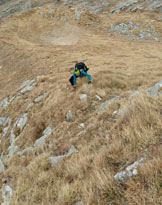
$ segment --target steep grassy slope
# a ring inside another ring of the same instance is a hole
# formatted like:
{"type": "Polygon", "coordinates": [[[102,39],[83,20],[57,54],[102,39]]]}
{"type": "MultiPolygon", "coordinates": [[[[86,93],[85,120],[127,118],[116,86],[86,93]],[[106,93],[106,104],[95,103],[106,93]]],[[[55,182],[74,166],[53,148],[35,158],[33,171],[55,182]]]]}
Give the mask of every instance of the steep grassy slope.
{"type": "MultiPolygon", "coordinates": [[[[104,14],[95,15],[86,10],[80,21],[76,21],[75,10],[65,6],[53,7],[46,7],[31,9],[21,14],[17,14],[5,20],[0,26],[0,64],[2,68],[0,72],[0,102],[6,97],[17,96],[20,85],[25,81],[35,78],[36,86],[30,91],[18,98],[5,110],[0,110],[0,117],[7,115],[11,118],[12,122],[6,135],[2,137],[1,133],[0,153],[5,165],[5,171],[0,174],[0,183],[3,189],[2,179],[9,179],[7,184],[13,188],[13,196],[10,204],[74,204],[78,202],[89,205],[101,204],[144,204],[157,205],[161,204],[162,188],[162,153],[161,149],[162,141],[162,97],[150,97],[143,91],[161,80],[162,76],[161,62],[162,58],[162,50],[161,43],[149,40],[132,41],[104,30],[114,24],[131,21],[145,25],[152,25],[152,18],[156,19],[160,17],[159,13],[150,14],[146,12],[134,13],[123,13],[114,15],[104,14]],[[48,137],[43,145],[27,152],[22,156],[18,156],[16,152],[12,157],[7,157],[10,143],[10,132],[16,120],[23,114],[27,112],[28,122],[15,143],[20,151],[33,145],[47,127],[53,128],[52,134],[48,137]],[[72,74],[74,65],[78,61],[84,61],[90,69],[89,73],[92,75],[92,84],[87,84],[87,79],[78,79],[75,92],[70,86],[68,80],[72,74]],[[138,169],[138,174],[134,177],[125,182],[118,182],[114,181],[114,175],[144,155],[148,156],[142,167],[138,169]],[[57,166],[52,167],[49,158],[51,156],[57,156],[67,153],[73,144],[78,149],[78,153],[74,153],[60,162],[57,166]],[[112,104],[100,114],[97,109],[101,103],[116,96],[120,96],[120,100],[112,104]],[[42,101],[27,109],[28,105],[45,92],[48,95],[42,101]],[[66,122],[65,117],[68,110],[72,110],[76,121],[66,122]],[[81,102],[79,96],[83,93],[88,94],[88,102],[81,102]],[[115,112],[125,106],[125,110],[121,115],[115,112]],[[53,19],[48,12],[52,10],[56,10],[53,19]],[[141,91],[138,95],[132,95],[133,90],[141,91]],[[101,102],[96,98],[96,94],[102,97],[101,102]],[[80,123],[84,123],[84,128],[79,127],[80,123]],[[64,20],[67,16],[71,19],[64,20]],[[93,25],[88,23],[94,21],[93,25]]],[[[156,20],[155,25],[160,36],[161,22],[156,20]]]]}

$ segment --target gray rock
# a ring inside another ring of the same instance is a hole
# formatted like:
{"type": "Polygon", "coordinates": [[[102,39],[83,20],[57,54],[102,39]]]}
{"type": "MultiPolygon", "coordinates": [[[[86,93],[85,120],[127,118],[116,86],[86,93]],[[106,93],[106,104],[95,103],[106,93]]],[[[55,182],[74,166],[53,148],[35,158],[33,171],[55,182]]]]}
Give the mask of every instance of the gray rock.
{"type": "Polygon", "coordinates": [[[139,2],[137,1],[139,0],[129,0],[125,2],[122,2],[118,3],[116,8],[111,9],[111,11],[109,12],[117,14],[121,12],[120,11],[130,7],[131,6],[139,2]]]}
{"type": "Polygon", "coordinates": [[[26,109],[27,109],[27,110],[33,106],[34,106],[34,103],[33,102],[29,103],[29,104],[26,109]]]}
{"type": "Polygon", "coordinates": [[[86,132],[86,130],[84,130],[80,132],[76,135],[79,137],[85,134],[86,132]]]}
{"type": "Polygon", "coordinates": [[[20,94],[23,94],[30,91],[34,88],[35,85],[31,85],[33,86],[27,86],[23,88],[20,92],[20,94]]]}
{"type": "Polygon", "coordinates": [[[79,201],[74,204],[75,205],[84,205],[83,201],[79,201]]]}
{"type": "Polygon", "coordinates": [[[50,162],[52,167],[53,167],[58,164],[61,160],[65,158],[65,156],[63,155],[59,156],[50,157],[50,162]]]}
{"type": "Polygon", "coordinates": [[[54,15],[56,13],[55,10],[51,9],[53,10],[51,10],[48,12],[50,15],[54,15]]]}
{"type": "Polygon", "coordinates": [[[162,94],[162,81],[159,82],[152,87],[146,90],[147,94],[151,96],[158,96],[162,94]]]}
{"type": "Polygon", "coordinates": [[[28,80],[22,83],[20,87],[20,90],[25,87],[28,86],[32,85],[35,81],[35,79],[31,79],[33,80],[28,80]]]}
{"type": "Polygon", "coordinates": [[[100,101],[103,99],[98,95],[96,95],[96,98],[100,101]]]}
{"type": "Polygon", "coordinates": [[[75,119],[73,115],[72,116],[72,112],[73,111],[69,110],[66,115],[66,121],[69,122],[76,120],[75,119]]]}
{"type": "Polygon", "coordinates": [[[28,118],[27,117],[27,113],[24,113],[15,123],[11,131],[10,140],[11,145],[20,134],[26,125],[28,118]],[[18,129],[20,133],[18,133],[17,137],[16,135],[15,137],[15,129],[18,129]]]}
{"type": "Polygon", "coordinates": [[[40,12],[40,15],[43,16],[44,15],[43,12],[40,12]]]}
{"type": "Polygon", "coordinates": [[[76,7],[75,10],[75,19],[79,21],[81,20],[81,14],[85,12],[81,11],[79,11],[76,7]]]}
{"type": "Polygon", "coordinates": [[[17,151],[19,147],[16,145],[15,146],[13,142],[9,147],[8,150],[8,157],[12,157],[16,151],[17,151]]]}
{"type": "Polygon", "coordinates": [[[137,168],[141,167],[141,164],[146,160],[146,156],[142,157],[138,160],[132,164],[128,166],[125,170],[118,173],[114,176],[114,178],[116,181],[120,181],[123,182],[127,180],[131,177],[136,176],[138,174],[138,170],[137,168]]]}
{"type": "Polygon", "coordinates": [[[117,112],[118,115],[123,116],[126,111],[127,111],[127,107],[125,106],[121,106],[117,112]]]}
{"type": "Polygon", "coordinates": [[[76,147],[72,145],[70,149],[67,154],[63,155],[66,157],[70,156],[72,153],[77,153],[79,151],[75,148],[76,147]]]}
{"type": "Polygon", "coordinates": [[[6,186],[2,188],[2,195],[3,203],[1,204],[5,205],[9,205],[10,202],[12,198],[13,194],[13,190],[10,186],[6,185],[4,185],[6,186]]]}
{"type": "Polygon", "coordinates": [[[52,129],[49,127],[48,127],[44,130],[43,135],[43,136],[36,140],[34,144],[35,147],[42,146],[44,143],[47,137],[52,133],[52,129]]]}
{"type": "Polygon", "coordinates": [[[27,152],[29,151],[33,151],[34,149],[34,147],[28,147],[23,150],[16,153],[18,156],[22,156],[23,155],[27,152]]]}
{"type": "Polygon", "coordinates": [[[10,103],[9,104],[8,98],[5,98],[1,103],[0,101],[0,105],[4,111],[5,110],[6,110],[10,103]]]}
{"type": "Polygon", "coordinates": [[[80,123],[78,127],[78,128],[83,129],[85,127],[84,123],[80,123]]]}
{"type": "Polygon", "coordinates": [[[6,114],[4,117],[0,117],[0,126],[4,126],[6,124],[8,117],[6,114]]]}
{"type": "Polygon", "coordinates": [[[153,3],[148,6],[147,9],[150,10],[160,10],[158,11],[162,12],[162,2],[158,0],[154,1],[153,2],[153,3]]]}
{"type": "Polygon", "coordinates": [[[38,103],[44,98],[47,96],[47,93],[45,93],[41,95],[34,99],[34,103],[38,103]]]}
{"type": "Polygon", "coordinates": [[[1,158],[0,159],[0,173],[1,173],[5,171],[5,167],[1,158]]]}
{"type": "Polygon", "coordinates": [[[90,12],[94,14],[98,14],[103,12],[104,10],[102,6],[89,6],[87,7],[90,12]]]}
{"type": "Polygon", "coordinates": [[[2,137],[4,137],[7,133],[9,128],[12,121],[8,116],[7,119],[4,125],[5,126],[7,126],[3,128],[3,132],[2,137]]]}
{"type": "Polygon", "coordinates": [[[78,151],[73,145],[68,152],[67,154],[63,155],[50,157],[50,162],[52,167],[56,166],[59,162],[65,158],[69,157],[69,156],[75,152],[79,152],[78,151]]]}
{"type": "Polygon", "coordinates": [[[87,94],[80,94],[79,97],[80,95],[80,99],[82,102],[86,102],[88,98],[87,94]]]}
{"type": "Polygon", "coordinates": [[[107,108],[108,106],[109,105],[119,100],[120,98],[121,97],[117,96],[111,99],[106,101],[99,106],[99,112],[101,112],[107,108]]]}

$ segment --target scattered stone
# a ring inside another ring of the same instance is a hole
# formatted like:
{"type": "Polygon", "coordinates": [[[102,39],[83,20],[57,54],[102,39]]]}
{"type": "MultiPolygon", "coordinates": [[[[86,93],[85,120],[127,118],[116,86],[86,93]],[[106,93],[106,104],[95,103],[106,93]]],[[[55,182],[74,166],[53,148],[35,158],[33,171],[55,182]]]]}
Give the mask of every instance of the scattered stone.
{"type": "Polygon", "coordinates": [[[36,140],[34,144],[35,148],[36,147],[43,145],[47,137],[52,133],[52,129],[49,127],[48,126],[45,130],[44,129],[43,136],[36,140]]]}
{"type": "Polygon", "coordinates": [[[137,95],[141,94],[140,93],[140,92],[136,90],[132,90],[131,93],[132,96],[137,95]]]}
{"type": "Polygon", "coordinates": [[[51,9],[53,10],[51,10],[47,12],[51,15],[54,15],[56,13],[55,10],[51,9]]]}
{"type": "Polygon", "coordinates": [[[24,113],[15,123],[11,131],[10,140],[11,145],[20,134],[26,125],[28,119],[27,117],[27,113],[24,113]]]}
{"type": "Polygon", "coordinates": [[[109,31],[112,32],[122,35],[124,37],[129,38],[133,40],[152,40],[159,41],[159,33],[156,32],[155,26],[151,26],[147,25],[144,27],[143,27],[139,24],[134,23],[130,21],[131,22],[118,24],[117,25],[111,24],[110,27],[109,31]],[[140,31],[137,31],[136,33],[137,28],[140,28],[140,31]]]}
{"type": "Polygon", "coordinates": [[[125,106],[121,106],[117,112],[118,115],[123,116],[127,109],[127,107],[125,106]]]}
{"type": "Polygon", "coordinates": [[[102,13],[104,10],[102,6],[87,6],[88,9],[91,13],[96,14],[102,13]]]}
{"type": "Polygon", "coordinates": [[[27,110],[33,106],[34,106],[34,103],[33,102],[29,103],[29,104],[26,109],[27,109],[27,110]]]}
{"type": "Polygon", "coordinates": [[[15,146],[13,142],[9,147],[8,150],[8,157],[12,157],[16,151],[17,151],[19,147],[16,145],[15,146]]]}
{"type": "Polygon", "coordinates": [[[34,149],[34,147],[28,147],[23,150],[16,153],[18,156],[22,156],[23,155],[27,152],[29,151],[33,151],[34,149]]]}
{"type": "Polygon", "coordinates": [[[150,10],[160,10],[158,11],[162,12],[162,2],[158,1],[153,1],[153,3],[149,5],[147,9],[150,10]]]}
{"type": "Polygon", "coordinates": [[[151,96],[158,96],[162,94],[162,81],[159,82],[152,87],[146,90],[147,94],[151,96]]]}
{"type": "Polygon", "coordinates": [[[76,135],[79,137],[85,134],[86,132],[86,130],[84,130],[80,132],[76,135]]]}
{"type": "Polygon", "coordinates": [[[38,103],[44,98],[47,96],[47,93],[45,93],[41,95],[34,99],[34,103],[38,103]]]}
{"type": "Polygon", "coordinates": [[[85,12],[82,11],[78,11],[78,10],[79,9],[75,8],[75,19],[79,21],[81,20],[81,14],[85,12]]]}
{"type": "Polygon", "coordinates": [[[31,85],[33,86],[27,86],[23,88],[20,92],[22,94],[23,94],[30,91],[34,88],[35,85],[31,85]]]}
{"type": "Polygon", "coordinates": [[[2,70],[2,66],[0,64],[0,70],[2,70]]]}
{"type": "Polygon", "coordinates": [[[72,112],[73,111],[69,110],[66,115],[66,121],[69,122],[76,120],[75,119],[73,115],[72,116],[72,112]]]}
{"type": "Polygon", "coordinates": [[[80,125],[78,126],[81,130],[82,129],[85,127],[84,123],[80,123],[80,125]]]}
{"type": "Polygon", "coordinates": [[[3,186],[2,193],[2,195],[3,203],[1,204],[5,205],[9,205],[10,200],[11,200],[13,195],[13,191],[11,187],[7,185],[6,184],[4,188],[3,186]]]}
{"type": "Polygon", "coordinates": [[[4,117],[0,117],[0,127],[5,125],[8,118],[8,116],[6,114],[4,117]]]}
{"type": "Polygon", "coordinates": [[[12,121],[8,116],[7,119],[4,124],[4,126],[7,126],[3,128],[2,138],[3,137],[7,134],[9,128],[12,121]]]}
{"type": "Polygon", "coordinates": [[[9,104],[8,98],[5,98],[1,103],[0,101],[0,105],[4,111],[5,110],[6,110],[10,103],[9,104]]]}
{"type": "Polygon", "coordinates": [[[111,9],[110,13],[115,14],[119,14],[121,10],[123,10],[130,7],[131,6],[139,2],[137,1],[139,0],[129,0],[125,2],[122,2],[118,3],[116,8],[111,9]]]}
{"type": "Polygon", "coordinates": [[[33,80],[28,80],[22,83],[20,87],[20,91],[21,90],[19,94],[20,95],[30,91],[35,87],[36,83],[35,84],[35,79],[31,79],[33,80]]]}
{"type": "Polygon", "coordinates": [[[100,101],[103,99],[98,95],[96,95],[96,98],[100,101]]]}
{"type": "Polygon", "coordinates": [[[65,158],[65,156],[64,155],[60,155],[62,156],[50,157],[51,167],[52,165],[52,167],[58,164],[61,160],[65,158]]]}
{"type": "Polygon", "coordinates": [[[59,162],[65,158],[69,157],[70,155],[76,152],[78,152],[78,151],[73,145],[68,152],[67,154],[58,156],[50,157],[51,166],[53,167],[59,163],[59,162]]]}
{"type": "Polygon", "coordinates": [[[0,157],[0,173],[4,172],[5,170],[5,169],[2,159],[0,157]]]}
{"type": "Polygon", "coordinates": [[[99,112],[101,112],[107,108],[108,106],[109,105],[119,100],[120,98],[121,97],[117,96],[111,99],[106,101],[99,106],[99,112]]]}
{"type": "Polygon", "coordinates": [[[120,181],[123,182],[127,180],[131,177],[136,176],[138,173],[138,169],[136,168],[140,168],[142,163],[146,160],[146,156],[142,157],[138,160],[132,164],[128,166],[125,170],[118,173],[114,176],[114,178],[116,181],[120,181]]]}
{"type": "Polygon", "coordinates": [[[43,12],[40,12],[40,15],[43,16],[44,15],[43,12]]]}
{"type": "Polygon", "coordinates": [[[32,85],[35,81],[35,79],[31,79],[33,80],[28,80],[22,83],[20,87],[20,90],[25,87],[28,86],[32,85]]]}
{"type": "Polygon", "coordinates": [[[74,204],[75,205],[84,205],[83,201],[79,201],[74,204]]]}
{"type": "Polygon", "coordinates": [[[87,94],[80,94],[80,99],[82,102],[86,102],[88,98],[87,94]]]}

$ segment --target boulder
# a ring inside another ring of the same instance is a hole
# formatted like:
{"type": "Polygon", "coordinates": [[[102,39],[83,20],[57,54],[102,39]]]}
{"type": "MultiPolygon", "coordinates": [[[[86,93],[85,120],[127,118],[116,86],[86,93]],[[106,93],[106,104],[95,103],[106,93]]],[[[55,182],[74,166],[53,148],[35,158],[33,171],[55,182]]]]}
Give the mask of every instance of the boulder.
{"type": "Polygon", "coordinates": [[[4,126],[5,125],[8,118],[8,116],[6,114],[4,117],[0,117],[0,126],[4,126]]]}
{"type": "Polygon", "coordinates": [[[34,144],[35,147],[42,146],[44,143],[47,137],[52,133],[52,129],[49,127],[48,127],[44,130],[43,135],[43,136],[36,140],[34,144]]]}
{"type": "Polygon", "coordinates": [[[75,119],[73,115],[71,110],[69,110],[66,115],[66,121],[69,122],[76,120],[75,119]]]}
{"type": "Polygon", "coordinates": [[[31,79],[33,80],[28,80],[22,83],[20,87],[20,89],[24,88],[24,87],[32,85],[35,81],[35,79],[31,79]]]}
{"type": "Polygon", "coordinates": [[[162,81],[160,81],[157,83],[152,87],[146,90],[147,94],[151,96],[158,96],[162,94],[162,81]]]}
{"type": "Polygon", "coordinates": [[[13,195],[13,191],[11,187],[7,185],[5,185],[2,189],[2,193],[3,205],[9,205],[9,204],[11,200],[13,195]]]}
{"type": "Polygon", "coordinates": [[[138,173],[138,169],[136,168],[140,168],[142,163],[146,160],[146,156],[142,157],[138,160],[133,163],[134,164],[129,165],[126,169],[122,171],[117,173],[114,177],[115,180],[118,181],[124,182],[130,178],[137,175],[138,173]]]}
{"type": "Polygon", "coordinates": [[[15,146],[13,142],[9,147],[8,150],[8,157],[12,157],[16,151],[17,151],[19,147],[16,145],[15,146]]]}
{"type": "Polygon", "coordinates": [[[82,102],[86,102],[88,98],[87,94],[80,94],[79,97],[80,95],[80,99],[82,102]]]}
{"type": "Polygon", "coordinates": [[[5,168],[2,160],[0,157],[0,173],[4,172],[5,168]]]}
{"type": "Polygon", "coordinates": [[[71,146],[71,147],[67,154],[63,155],[50,157],[50,162],[52,167],[56,166],[59,162],[65,158],[69,157],[69,156],[75,152],[79,152],[78,151],[74,146],[71,146]]]}
{"type": "Polygon", "coordinates": [[[29,151],[33,151],[34,149],[34,147],[28,147],[23,150],[16,153],[18,156],[22,156],[23,155],[27,152],[29,151]]]}
{"type": "Polygon", "coordinates": [[[99,106],[99,112],[101,112],[105,110],[108,106],[109,105],[119,100],[120,98],[121,97],[117,96],[111,99],[106,101],[99,106]]]}
{"type": "Polygon", "coordinates": [[[45,93],[41,95],[34,99],[34,103],[38,103],[44,98],[47,96],[47,93],[45,93]]]}
{"type": "Polygon", "coordinates": [[[27,117],[27,113],[24,113],[15,123],[11,131],[10,140],[11,145],[20,134],[26,125],[28,119],[27,117]]]}
{"type": "Polygon", "coordinates": [[[81,19],[81,14],[85,12],[81,11],[79,11],[76,7],[75,9],[75,19],[78,21],[82,20],[81,19]]]}
{"type": "Polygon", "coordinates": [[[0,105],[4,111],[5,110],[6,110],[9,104],[10,104],[8,100],[8,98],[5,98],[1,103],[0,101],[0,105]]]}

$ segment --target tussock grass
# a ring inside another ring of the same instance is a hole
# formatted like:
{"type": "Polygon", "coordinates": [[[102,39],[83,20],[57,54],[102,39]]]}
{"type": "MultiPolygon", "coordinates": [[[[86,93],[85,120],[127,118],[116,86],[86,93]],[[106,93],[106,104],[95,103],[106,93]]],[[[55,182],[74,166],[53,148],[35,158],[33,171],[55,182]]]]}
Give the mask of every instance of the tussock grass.
{"type": "MultiPolygon", "coordinates": [[[[14,192],[11,204],[35,205],[40,204],[72,205],[79,201],[83,201],[85,205],[101,205],[110,204],[114,205],[137,204],[144,204],[157,205],[161,204],[162,188],[162,165],[161,161],[162,155],[162,97],[155,98],[150,97],[140,91],[152,86],[161,79],[160,44],[139,43],[120,41],[116,38],[101,37],[90,34],[85,40],[74,46],[45,47],[32,45],[36,52],[27,60],[31,62],[32,75],[42,74],[37,79],[37,85],[33,90],[14,102],[6,111],[0,110],[2,117],[7,113],[13,120],[6,136],[1,138],[0,151],[4,156],[8,154],[10,132],[14,123],[24,112],[28,112],[28,122],[21,133],[16,129],[15,134],[19,136],[15,144],[19,146],[19,151],[33,145],[36,139],[40,138],[47,125],[54,129],[52,134],[48,136],[43,146],[27,152],[21,158],[15,154],[13,157],[4,159],[6,169],[4,173],[0,175],[0,186],[2,185],[1,178],[6,177],[11,177],[11,181],[7,184],[13,188],[14,192]],[[87,84],[88,78],[77,79],[77,88],[74,92],[69,84],[68,79],[72,72],[72,66],[75,62],[74,58],[78,59],[83,58],[89,61],[92,78],[92,84],[87,84]],[[145,162],[138,170],[138,175],[123,183],[119,183],[114,180],[114,175],[144,155],[148,156],[145,162]],[[48,157],[66,154],[73,144],[79,152],[75,153],[59,162],[57,166],[52,168],[48,157]],[[102,113],[98,113],[98,108],[101,103],[118,95],[120,100],[110,105],[102,113]],[[47,97],[41,102],[26,110],[27,105],[42,93],[48,93],[47,97]],[[67,122],[65,118],[66,114],[70,109],[75,118],[74,122],[67,122]],[[88,95],[88,102],[81,102],[79,96],[84,93],[88,95]],[[138,90],[142,93],[133,96],[131,90],[138,90]],[[121,114],[116,113],[121,107],[125,108],[121,114]],[[96,98],[96,94],[102,97],[101,102],[96,98]],[[80,123],[84,123],[85,128],[79,128],[80,123]],[[35,62],[35,58],[40,60],[35,62]],[[51,69],[52,62],[54,67],[51,69]]],[[[12,85],[19,87],[19,82],[15,85],[21,75],[14,78],[9,77],[11,85],[2,80],[2,84],[9,86],[9,91],[13,91],[12,85]]],[[[127,14],[120,14],[120,20],[114,16],[108,17],[117,23],[123,19],[127,22],[129,15],[131,21],[136,16],[127,14]]],[[[26,52],[19,46],[16,53],[11,49],[12,55],[11,64],[19,60],[16,55],[19,51],[26,52]]],[[[93,15],[88,18],[102,25],[93,15]]],[[[31,45],[24,41],[25,49],[31,49],[31,45]]],[[[81,24],[85,23],[86,15],[84,15],[81,24]]],[[[7,86],[2,96],[6,96],[7,86]]],[[[32,76],[28,73],[26,81],[32,76]]],[[[105,24],[111,23],[105,18],[105,24]]],[[[43,33],[46,22],[42,25],[43,33]]],[[[22,35],[26,33],[23,29],[22,35]]],[[[7,35],[7,43],[9,38],[7,35]]]]}

